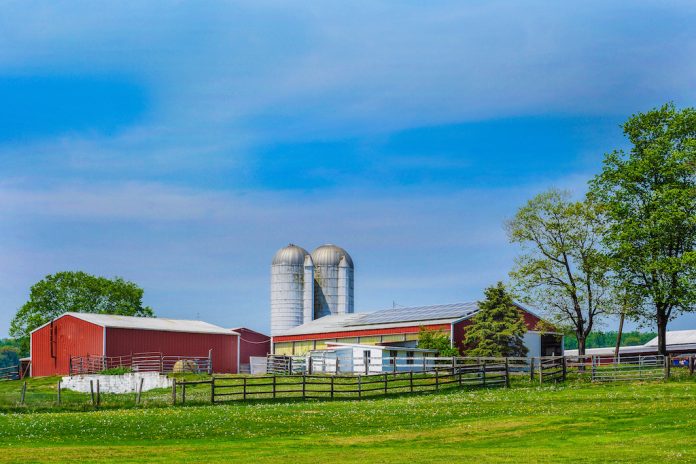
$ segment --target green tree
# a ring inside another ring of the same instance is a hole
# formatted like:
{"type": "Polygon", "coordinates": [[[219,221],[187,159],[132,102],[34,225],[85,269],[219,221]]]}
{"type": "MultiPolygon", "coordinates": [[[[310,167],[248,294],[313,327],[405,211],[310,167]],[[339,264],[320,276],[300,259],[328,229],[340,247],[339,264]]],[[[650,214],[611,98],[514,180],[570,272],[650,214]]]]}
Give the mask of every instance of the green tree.
{"type": "Polygon", "coordinates": [[[571,328],[578,341],[579,354],[585,354],[586,340],[599,318],[606,313],[614,310],[610,259],[603,251],[601,243],[605,229],[604,221],[597,207],[589,201],[572,201],[568,192],[550,190],[531,199],[507,225],[510,241],[521,246],[523,254],[516,259],[515,266],[510,275],[524,302],[544,309],[549,318],[557,325],[571,328]]]}
{"type": "Polygon", "coordinates": [[[126,315],[131,316],[154,317],[152,309],[142,305],[143,289],[133,283],[120,278],[111,279],[95,276],[82,272],[60,272],[46,277],[31,287],[29,300],[18,310],[10,325],[10,335],[16,338],[20,343],[22,353],[29,353],[29,335],[31,331],[66,312],[81,312],[126,315]]]}
{"type": "Polygon", "coordinates": [[[591,181],[591,196],[602,203],[610,224],[604,240],[615,265],[615,272],[622,283],[640,302],[636,309],[640,318],[657,325],[659,353],[666,354],[666,333],[668,322],[681,313],[695,310],[696,301],[696,110],[692,108],[677,110],[672,103],[632,117],[622,127],[632,146],[629,153],[619,150],[605,155],[603,171],[591,181]]]}
{"type": "Polygon", "coordinates": [[[484,290],[485,300],[479,303],[479,311],[472,319],[472,324],[467,328],[464,339],[464,344],[467,348],[466,354],[470,356],[516,357],[526,356],[528,351],[523,342],[523,337],[527,329],[523,317],[502,282],[484,290]]]}
{"type": "Polygon", "coordinates": [[[439,331],[431,330],[420,326],[418,342],[418,348],[427,349],[433,349],[438,351],[439,356],[448,357],[461,355],[456,347],[451,346],[451,340],[447,335],[439,331]]]}

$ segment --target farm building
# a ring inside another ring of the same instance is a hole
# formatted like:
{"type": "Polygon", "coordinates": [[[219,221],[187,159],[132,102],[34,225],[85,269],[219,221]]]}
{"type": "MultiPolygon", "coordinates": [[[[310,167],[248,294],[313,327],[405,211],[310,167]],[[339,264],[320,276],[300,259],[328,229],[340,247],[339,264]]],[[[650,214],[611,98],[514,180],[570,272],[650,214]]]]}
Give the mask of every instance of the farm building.
{"type": "MultiPolygon", "coordinates": [[[[696,353],[696,330],[681,330],[679,331],[668,331],[666,334],[666,344],[667,352],[671,355],[689,354],[696,353]]],[[[655,338],[642,345],[620,347],[619,356],[647,356],[658,354],[658,340],[656,336],[655,338]]],[[[586,349],[586,356],[614,357],[615,347],[606,347],[604,348],[594,348],[586,349]]],[[[571,356],[578,356],[578,349],[566,350],[566,355],[571,356]]]]}
{"type": "Polygon", "coordinates": [[[309,351],[308,362],[312,362],[311,373],[337,373],[362,374],[366,375],[387,372],[391,373],[395,372],[424,371],[432,367],[432,361],[427,360],[437,355],[437,351],[435,350],[389,346],[337,343],[339,342],[328,342],[325,349],[309,351]]]}
{"type": "Polygon", "coordinates": [[[239,372],[244,373],[250,372],[250,358],[255,357],[265,357],[271,353],[271,338],[267,335],[242,327],[231,329],[231,331],[239,334],[239,348],[238,353],[239,359],[238,364],[240,368],[239,372]]]}
{"type": "Polygon", "coordinates": [[[106,366],[134,363],[135,355],[141,361],[143,370],[161,369],[165,359],[210,359],[212,372],[234,373],[238,371],[238,355],[240,348],[239,333],[201,321],[181,320],[84,313],[66,313],[31,332],[31,376],[70,375],[71,359],[79,358],[82,364],[86,358],[91,364],[96,360],[106,366]]]}
{"type": "MultiPolygon", "coordinates": [[[[387,349],[408,348],[416,348],[421,327],[445,333],[459,350],[464,349],[463,340],[466,327],[471,324],[471,319],[478,311],[478,303],[468,303],[389,309],[368,313],[337,314],[322,317],[303,324],[273,336],[273,353],[279,355],[303,355],[311,351],[326,349],[333,343],[383,346],[387,349]]],[[[563,352],[562,333],[540,333],[536,328],[541,319],[523,306],[516,304],[524,319],[528,330],[524,337],[524,342],[529,351],[528,356],[538,356],[561,355],[563,352]]]]}

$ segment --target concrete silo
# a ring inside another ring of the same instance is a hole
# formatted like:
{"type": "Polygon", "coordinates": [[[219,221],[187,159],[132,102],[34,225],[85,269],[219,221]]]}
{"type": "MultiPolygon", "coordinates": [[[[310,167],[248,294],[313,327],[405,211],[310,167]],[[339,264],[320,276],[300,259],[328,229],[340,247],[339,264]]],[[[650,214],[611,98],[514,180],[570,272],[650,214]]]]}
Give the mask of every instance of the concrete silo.
{"type": "Polygon", "coordinates": [[[353,297],[354,293],[354,267],[352,259],[345,250],[337,246],[328,244],[321,246],[314,250],[311,255],[314,266],[314,319],[334,314],[354,313],[353,297]]]}
{"type": "Polygon", "coordinates": [[[311,314],[311,310],[305,311],[305,304],[313,305],[313,298],[307,298],[308,293],[313,295],[313,268],[312,259],[308,252],[299,246],[291,244],[277,251],[273,259],[271,269],[271,334],[275,335],[304,323],[306,314],[311,314]]]}

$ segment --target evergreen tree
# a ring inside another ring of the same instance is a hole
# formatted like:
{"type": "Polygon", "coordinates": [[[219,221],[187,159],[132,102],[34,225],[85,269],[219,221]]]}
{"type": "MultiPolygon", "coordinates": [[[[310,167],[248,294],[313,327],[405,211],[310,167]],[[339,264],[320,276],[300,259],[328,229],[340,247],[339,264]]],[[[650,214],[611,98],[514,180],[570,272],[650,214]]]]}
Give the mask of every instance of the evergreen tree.
{"type": "Polygon", "coordinates": [[[479,311],[472,319],[472,325],[467,328],[464,340],[468,356],[497,357],[522,357],[527,355],[527,349],[524,345],[522,338],[527,329],[523,317],[502,282],[498,282],[498,284],[485,290],[485,300],[479,303],[479,311]]]}

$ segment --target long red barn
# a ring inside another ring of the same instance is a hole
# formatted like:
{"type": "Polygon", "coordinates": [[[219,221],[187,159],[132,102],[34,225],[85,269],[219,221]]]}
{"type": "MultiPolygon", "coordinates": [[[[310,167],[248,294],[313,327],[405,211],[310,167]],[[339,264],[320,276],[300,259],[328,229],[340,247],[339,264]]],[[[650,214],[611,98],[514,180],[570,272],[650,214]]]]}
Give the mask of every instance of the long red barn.
{"type": "Polygon", "coordinates": [[[87,313],[66,313],[31,332],[31,376],[69,375],[70,358],[78,356],[104,356],[109,357],[128,356],[135,353],[160,353],[164,356],[205,357],[212,353],[212,368],[214,372],[225,373],[238,373],[239,333],[201,321],[178,320],[159,318],[149,318],[87,313]]]}

